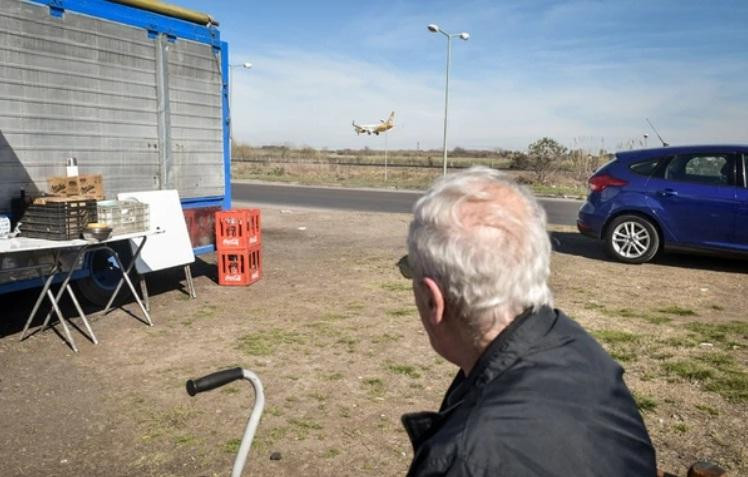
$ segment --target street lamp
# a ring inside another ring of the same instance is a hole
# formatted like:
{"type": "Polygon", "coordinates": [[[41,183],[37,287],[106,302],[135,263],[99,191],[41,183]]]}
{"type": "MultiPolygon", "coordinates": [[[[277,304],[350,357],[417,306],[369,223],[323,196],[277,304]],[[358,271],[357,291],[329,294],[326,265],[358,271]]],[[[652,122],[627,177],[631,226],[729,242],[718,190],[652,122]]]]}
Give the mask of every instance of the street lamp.
{"type": "Polygon", "coordinates": [[[230,137],[230,141],[233,146],[233,109],[232,105],[233,91],[233,69],[241,67],[241,68],[248,69],[252,68],[252,64],[248,62],[244,63],[236,64],[229,64],[229,115],[230,137]]]}
{"type": "Polygon", "coordinates": [[[451,39],[454,37],[458,37],[466,42],[470,36],[466,31],[458,34],[450,34],[444,31],[437,25],[431,23],[426,28],[433,33],[440,33],[446,36],[447,40],[447,54],[446,73],[445,96],[444,128],[443,135],[443,174],[447,175],[447,135],[449,86],[449,72],[451,60],[451,39]]]}

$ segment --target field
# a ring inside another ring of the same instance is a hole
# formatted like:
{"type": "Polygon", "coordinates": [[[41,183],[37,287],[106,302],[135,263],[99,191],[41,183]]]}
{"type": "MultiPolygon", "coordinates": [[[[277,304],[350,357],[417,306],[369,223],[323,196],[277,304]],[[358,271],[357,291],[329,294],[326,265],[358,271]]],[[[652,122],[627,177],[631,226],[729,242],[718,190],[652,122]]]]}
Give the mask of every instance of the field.
{"type": "MultiPolygon", "coordinates": [[[[92,323],[101,343],[95,346],[75,334],[82,352],[74,355],[53,331],[36,334],[23,342],[16,340],[34,296],[29,293],[0,297],[3,316],[0,343],[0,417],[1,475],[227,475],[253,398],[243,382],[190,399],[184,391],[184,380],[238,364],[257,371],[266,386],[267,405],[247,467],[251,475],[403,475],[409,463],[412,450],[398,419],[403,412],[435,409],[456,370],[432,352],[418,320],[407,281],[401,278],[394,265],[402,254],[409,215],[263,209],[264,278],[249,288],[217,287],[210,263],[194,265],[198,298],[192,301],[178,286],[179,274],[162,273],[149,277],[155,326],[151,329],[121,310],[92,323]],[[269,460],[272,452],[280,452],[280,460],[269,460]]],[[[745,440],[745,423],[748,419],[748,288],[745,262],[709,258],[668,256],[651,265],[632,266],[606,261],[599,245],[567,228],[553,228],[554,247],[552,283],[557,305],[593,333],[626,369],[625,379],[635,395],[657,450],[660,467],[684,475],[687,466],[699,459],[710,459],[738,475],[748,475],[748,445],[745,440]]]]}
{"type": "MultiPolygon", "coordinates": [[[[390,151],[385,159],[385,151],[363,150],[321,151],[309,148],[295,149],[276,147],[251,148],[247,146],[236,146],[233,153],[232,176],[236,179],[245,179],[313,185],[407,189],[424,189],[443,173],[442,151],[423,151],[401,150],[390,151]]],[[[531,168],[527,168],[524,154],[516,152],[467,151],[457,148],[448,158],[448,170],[480,165],[502,170],[510,174],[517,180],[529,186],[538,194],[551,197],[570,197],[581,198],[586,195],[586,180],[595,168],[605,160],[603,156],[580,160],[578,155],[570,154],[558,159],[558,163],[549,169],[548,178],[540,181],[531,168]]]]}

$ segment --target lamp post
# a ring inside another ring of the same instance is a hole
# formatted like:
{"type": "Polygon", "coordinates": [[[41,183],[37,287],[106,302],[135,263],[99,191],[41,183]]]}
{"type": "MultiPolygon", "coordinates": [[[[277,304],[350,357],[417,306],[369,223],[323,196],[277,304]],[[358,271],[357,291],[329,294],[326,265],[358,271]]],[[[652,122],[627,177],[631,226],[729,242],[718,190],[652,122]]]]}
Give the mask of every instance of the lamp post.
{"type": "Polygon", "coordinates": [[[244,63],[238,64],[230,64],[229,67],[229,115],[230,137],[230,141],[233,146],[233,107],[232,103],[233,93],[233,69],[239,67],[249,69],[252,67],[252,64],[248,62],[244,63]]]}
{"type": "Polygon", "coordinates": [[[458,37],[466,42],[470,36],[466,31],[458,34],[450,34],[444,31],[437,25],[431,23],[426,27],[430,32],[443,34],[447,39],[447,55],[446,72],[445,95],[444,129],[443,134],[443,174],[447,175],[447,135],[448,113],[449,83],[449,72],[451,61],[451,39],[454,37],[458,37]]]}

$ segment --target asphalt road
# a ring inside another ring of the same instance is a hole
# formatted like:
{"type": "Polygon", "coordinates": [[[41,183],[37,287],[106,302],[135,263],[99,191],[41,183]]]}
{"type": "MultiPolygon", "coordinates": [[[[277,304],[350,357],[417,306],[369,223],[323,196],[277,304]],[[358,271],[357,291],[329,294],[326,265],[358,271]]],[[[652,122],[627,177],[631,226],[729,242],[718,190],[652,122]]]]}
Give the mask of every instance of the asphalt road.
{"type": "MultiPolygon", "coordinates": [[[[411,211],[413,205],[421,194],[417,192],[410,192],[364,189],[347,189],[251,183],[232,183],[232,200],[244,203],[269,206],[353,210],[377,212],[406,213],[411,211]]],[[[577,200],[561,199],[539,199],[547,213],[549,223],[559,225],[576,225],[577,211],[583,202],[577,200]]]]}

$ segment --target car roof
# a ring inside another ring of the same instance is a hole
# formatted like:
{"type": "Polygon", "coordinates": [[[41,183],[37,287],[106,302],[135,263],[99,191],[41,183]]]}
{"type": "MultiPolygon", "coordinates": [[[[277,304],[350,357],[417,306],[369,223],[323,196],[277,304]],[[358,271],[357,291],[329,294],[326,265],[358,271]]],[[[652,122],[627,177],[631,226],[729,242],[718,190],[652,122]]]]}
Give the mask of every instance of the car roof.
{"type": "Polygon", "coordinates": [[[629,161],[681,154],[700,153],[706,152],[719,153],[724,153],[737,152],[748,153],[748,145],[739,145],[722,144],[718,145],[695,145],[671,146],[617,152],[616,157],[620,160],[625,161],[629,161]]]}

